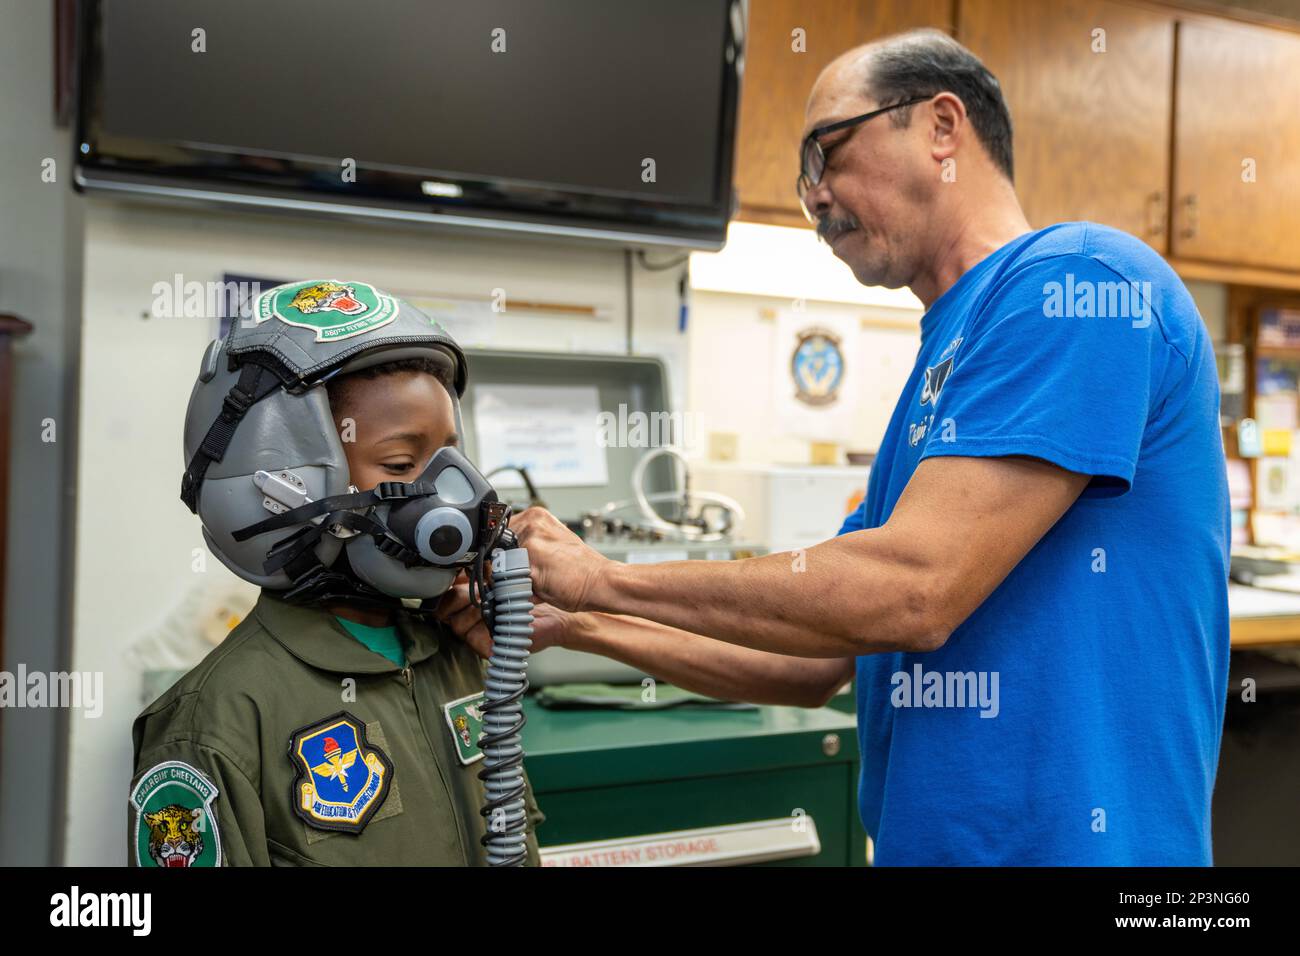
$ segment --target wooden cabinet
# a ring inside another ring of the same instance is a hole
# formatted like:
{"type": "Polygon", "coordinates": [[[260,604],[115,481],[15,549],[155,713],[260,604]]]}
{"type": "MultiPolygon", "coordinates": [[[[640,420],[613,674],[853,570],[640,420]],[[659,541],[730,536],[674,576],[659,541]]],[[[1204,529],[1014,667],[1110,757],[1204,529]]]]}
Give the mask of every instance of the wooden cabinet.
{"type": "Polygon", "coordinates": [[[798,149],[807,98],[819,73],[835,57],[853,47],[896,32],[928,26],[951,31],[951,0],[890,0],[883,2],[832,0],[751,0],[737,137],[734,182],[740,207],[736,218],[782,225],[807,226],[794,190],[798,172],[798,149]],[[795,29],[803,30],[804,52],[794,50],[795,29]]]}
{"type": "Polygon", "coordinates": [[[1141,238],[1170,259],[1185,277],[1300,289],[1300,28],[1257,25],[1167,3],[1118,0],[751,0],[736,154],[737,218],[782,225],[806,226],[794,192],[798,145],[807,97],[822,67],[848,48],[908,29],[929,25],[950,32],[982,58],[1002,84],[1015,130],[1016,190],[1032,227],[1076,219],[1106,223],[1141,238]],[[803,30],[804,53],[793,48],[795,30],[803,30]]]}
{"type": "Polygon", "coordinates": [[[1175,95],[1174,182],[1175,203],[1172,219],[1172,253],[1176,258],[1300,271],[1300,35],[1292,32],[1198,18],[1179,23],[1175,95]]]}
{"type": "Polygon", "coordinates": [[[957,38],[983,60],[1000,82],[1012,116],[1017,191],[1029,223],[1036,228],[1063,221],[1090,220],[1110,225],[1142,238],[1163,254],[1166,250],[1170,139],[1174,61],[1175,18],[1173,12],[1103,0],[1065,0],[1056,4],[1035,0],[959,0],[957,38]]]}

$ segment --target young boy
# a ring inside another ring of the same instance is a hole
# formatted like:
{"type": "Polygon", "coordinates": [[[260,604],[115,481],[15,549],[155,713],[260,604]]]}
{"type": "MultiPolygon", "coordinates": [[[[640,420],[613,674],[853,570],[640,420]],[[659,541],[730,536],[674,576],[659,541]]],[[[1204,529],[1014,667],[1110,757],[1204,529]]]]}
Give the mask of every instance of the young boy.
{"type": "MultiPolygon", "coordinates": [[[[133,728],[135,770],[130,795],[129,858],[139,866],[298,865],[483,865],[484,789],[480,780],[483,671],[474,650],[410,607],[444,592],[458,571],[399,560],[375,546],[388,504],[347,509],[356,521],[323,527],[344,511],[246,536],[240,530],[333,495],[356,497],[387,482],[415,483],[438,450],[458,445],[459,399],[465,384],[464,355],[442,329],[412,307],[363,283],[328,280],[277,287],[260,296],[252,318],[209,347],[187,414],[185,500],[202,517],[207,545],[233,572],[264,587],[251,614],[206,658],[138,717],[133,728]]],[[[534,827],[543,819],[528,791],[527,863],[538,863],[534,827]]]]}

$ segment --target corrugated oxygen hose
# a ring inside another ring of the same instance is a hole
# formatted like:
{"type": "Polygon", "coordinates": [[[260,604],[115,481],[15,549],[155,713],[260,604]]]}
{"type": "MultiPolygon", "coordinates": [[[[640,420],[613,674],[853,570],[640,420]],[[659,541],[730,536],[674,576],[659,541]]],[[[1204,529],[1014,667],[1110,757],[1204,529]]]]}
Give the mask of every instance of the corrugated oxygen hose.
{"type": "Polygon", "coordinates": [[[507,550],[497,549],[492,552],[492,587],[488,594],[488,621],[493,640],[485,684],[484,734],[479,743],[485,755],[484,767],[477,776],[485,783],[486,801],[481,813],[486,819],[487,831],[482,839],[489,866],[517,866],[525,863],[527,823],[522,741],[519,733],[525,722],[521,699],[528,689],[527,670],[533,626],[533,607],[528,550],[517,547],[507,550]]]}

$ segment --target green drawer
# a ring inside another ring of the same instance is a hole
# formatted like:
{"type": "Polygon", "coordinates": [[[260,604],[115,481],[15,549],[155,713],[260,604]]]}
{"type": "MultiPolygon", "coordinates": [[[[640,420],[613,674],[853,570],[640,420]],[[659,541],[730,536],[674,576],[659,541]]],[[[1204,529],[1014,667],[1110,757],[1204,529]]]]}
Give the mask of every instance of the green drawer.
{"type": "Polygon", "coordinates": [[[525,706],[529,721],[523,732],[527,768],[538,802],[548,819],[537,832],[541,847],[630,837],[788,817],[802,809],[814,821],[822,849],[818,855],[759,865],[864,865],[865,836],[856,809],[858,766],[854,717],[830,708],[761,707],[750,711],[724,711],[696,706],[653,712],[548,710],[529,700],[525,706]]]}

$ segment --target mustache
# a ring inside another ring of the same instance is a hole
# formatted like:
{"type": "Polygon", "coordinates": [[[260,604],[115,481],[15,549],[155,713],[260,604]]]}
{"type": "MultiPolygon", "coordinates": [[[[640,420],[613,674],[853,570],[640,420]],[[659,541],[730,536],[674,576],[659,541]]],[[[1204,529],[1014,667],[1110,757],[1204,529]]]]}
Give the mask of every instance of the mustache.
{"type": "Polygon", "coordinates": [[[853,216],[837,218],[825,217],[819,221],[816,230],[818,238],[822,241],[828,243],[841,233],[852,229],[856,229],[861,226],[853,216]]]}

